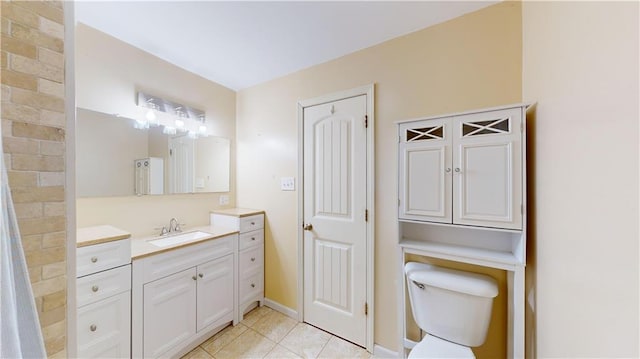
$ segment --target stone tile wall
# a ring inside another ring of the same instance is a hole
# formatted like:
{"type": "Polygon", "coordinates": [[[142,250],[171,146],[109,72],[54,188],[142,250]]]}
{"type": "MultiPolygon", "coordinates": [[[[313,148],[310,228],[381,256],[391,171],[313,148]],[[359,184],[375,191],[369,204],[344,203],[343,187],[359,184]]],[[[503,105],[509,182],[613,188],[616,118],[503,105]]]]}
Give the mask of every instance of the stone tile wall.
{"type": "Polygon", "coordinates": [[[64,14],[62,1],[11,1],[1,0],[1,107],[3,150],[8,169],[8,173],[31,280],[48,357],[66,357],[66,310],[67,297],[66,252],[65,154],[65,129],[66,123],[64,89],[64,14]]]}

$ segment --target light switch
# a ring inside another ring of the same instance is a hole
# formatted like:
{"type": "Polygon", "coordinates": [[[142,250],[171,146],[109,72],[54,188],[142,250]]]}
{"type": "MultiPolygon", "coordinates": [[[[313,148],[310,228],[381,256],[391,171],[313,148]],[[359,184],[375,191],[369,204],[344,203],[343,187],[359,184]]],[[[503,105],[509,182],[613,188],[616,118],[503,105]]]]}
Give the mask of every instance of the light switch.
{"type": "Polygon", "coordinates": [[[295,189],[295,178],[293,177],[282,177],[281,180],[281,190],[284,191],[294,191],[295,189]]]}
{"type": "Polygon", "coordinates": [[[225,205],[229,204],[229,196],[227,195],[220,195],[219,198],[219,204],[221,205],[225,205]]]}

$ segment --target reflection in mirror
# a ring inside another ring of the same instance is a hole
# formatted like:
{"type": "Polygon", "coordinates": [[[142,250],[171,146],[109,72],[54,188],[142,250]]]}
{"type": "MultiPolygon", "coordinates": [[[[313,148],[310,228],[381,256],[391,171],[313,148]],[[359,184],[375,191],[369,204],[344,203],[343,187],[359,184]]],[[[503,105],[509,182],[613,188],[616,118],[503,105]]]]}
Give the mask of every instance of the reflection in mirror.
{"type": "Polygon", "coordinates": [[[147,130],[134,129],[134,120],[79,108],[77,112],[76,172],[78,197],[131,196],[131,195],[206,192],[229,192],[230,141],[226,138],[211,136],[192,139],[185,134],[169,135],[162,134],[162,127],[152,127],[147,130]]]}

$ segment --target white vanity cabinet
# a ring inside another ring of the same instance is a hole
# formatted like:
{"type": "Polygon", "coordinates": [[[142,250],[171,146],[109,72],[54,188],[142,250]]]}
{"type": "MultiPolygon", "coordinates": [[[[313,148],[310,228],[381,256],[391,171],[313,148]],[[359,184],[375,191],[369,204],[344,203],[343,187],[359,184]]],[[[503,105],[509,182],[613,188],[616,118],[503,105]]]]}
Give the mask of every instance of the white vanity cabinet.
{"type": "Polygon", "coordinates": [[[132,338],[133,357],[157,358],[177,356],[181,355],[193,345],[198,343],[235,320],[237,316],[235,288],[235,269],[238,234],[226,236],[140,258],[133,258],[133,305],[132,338]]]}
{"type": "Polygon", "coordinates": [[[108,226],[78,229],[78,247],[76,253],[77,273],[78,277],[76,281],[77,325],[77,356],[81,358],[130,358],[130,323],[131,285],[130,246],[129,234],[108,226]]]}
{"type": "Polygon", "coordinates": [[[211,213],[211,225],[227,227],[239,231],[238,287],[238,321],[242,320],[244,314],[257,304],[261,306],[264,304],[264,212],[255,210],[234,208],[234,209],[215,211],[211,213]]]}
{"type": "Polygon", "coordinates": [[[513,229],[522,230],[522,153],[523,107],[515,107],[399,123],[399,219],[513,229]]]}
{"type": "Polygon", "coordinates": [[[516,104],[495,108],[398,122],[398,225],[399,232],[398,281],[404,288],[398,293],[401,351],[412,348],[420,338],[408,334],[417,330],[406,322],[410,312],[407,302],[406,281],[404,275],[404,265],[410,257],[421,256],[427,262],[432,259],[463,263],[506,271],[507,285],[508,317],[506,351],[509,358],[524,358],[524,314],[525,304],[524,271],[526,259],[526,112],[528,105],[516,104]]]}

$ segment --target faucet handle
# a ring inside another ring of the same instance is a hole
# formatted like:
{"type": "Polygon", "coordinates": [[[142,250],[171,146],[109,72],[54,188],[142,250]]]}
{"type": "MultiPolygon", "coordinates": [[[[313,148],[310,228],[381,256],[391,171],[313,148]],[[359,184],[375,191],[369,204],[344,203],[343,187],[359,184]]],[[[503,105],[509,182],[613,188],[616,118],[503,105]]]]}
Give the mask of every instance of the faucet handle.
{"type": "Polygon", "coordinates": [[[175,228],[174,226],[174,231],[177,232],[182,232],[182,230],[181,226],[185,226],[187,224],[183,223],[176,223],[175,228]]]}
{"type": "Polygon", "coordinates": [[[168,235],[169,231],[166,226],[161,226],[163,227],[157,227],[153,229],[156,230],[160,230],[160,236],[168,235]]]}

